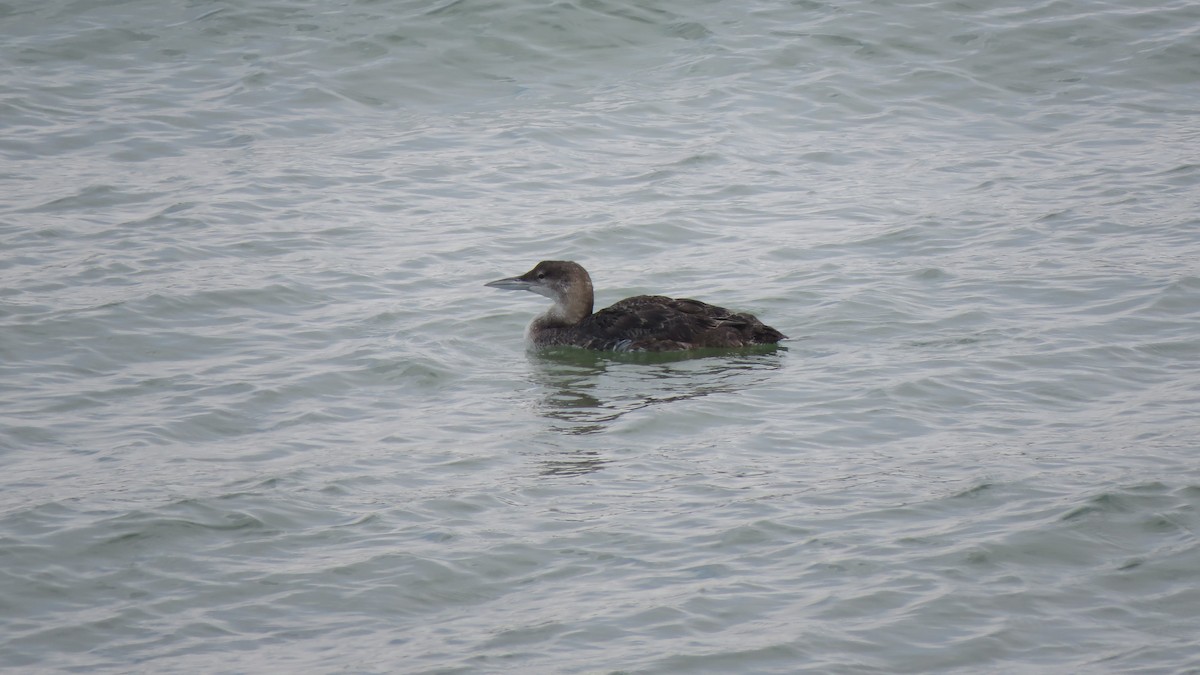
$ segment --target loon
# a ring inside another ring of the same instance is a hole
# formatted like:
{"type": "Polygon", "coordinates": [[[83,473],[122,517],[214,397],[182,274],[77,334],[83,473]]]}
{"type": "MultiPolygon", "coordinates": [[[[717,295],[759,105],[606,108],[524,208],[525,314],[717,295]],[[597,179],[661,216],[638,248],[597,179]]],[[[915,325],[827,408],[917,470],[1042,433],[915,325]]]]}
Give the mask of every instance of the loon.
{"type": "Polygon", "coordinates": [[[662,352],[709,348],[732,348],[776,343],[786,337],[780,331],[765,325],[750,313],[738,313],[696,300],[643,295],[624,299],[603,310],[593,313],[593,290],[590,276],[582,266],[572,261],[542,261],[524,275],[488,282],[485,286],[508,290],[526,290],[548,297],[555,303],[548,311],[534,319],[526,333],[534,347],[573,346],[594,350],[662,352]]]}

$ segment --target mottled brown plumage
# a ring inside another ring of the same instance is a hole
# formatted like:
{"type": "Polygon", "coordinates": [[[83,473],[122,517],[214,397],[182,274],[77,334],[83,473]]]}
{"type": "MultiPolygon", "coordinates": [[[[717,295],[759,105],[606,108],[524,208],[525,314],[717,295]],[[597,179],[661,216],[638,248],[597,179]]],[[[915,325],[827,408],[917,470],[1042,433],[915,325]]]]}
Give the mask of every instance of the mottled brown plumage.
{"type": "Polygon", "coordinates": [[[775,343],[786,337],[779,331],[763,324],[751,314],[735,312],[699,301],[658,296],[636,296],[622,300],[605,309],[592,313],[593,293],[590,277],[583,267],[572,261],[543,261],[524,275],[489,282],[487,286],[510,290],[528,290],[550,298],[556,302],[546,313],[534,319],[528,330],[529,339],[535,346],[542,347],[569,345],[596,350],[637,351],[674,351],[704,348],[732,348],[775,343]]]}

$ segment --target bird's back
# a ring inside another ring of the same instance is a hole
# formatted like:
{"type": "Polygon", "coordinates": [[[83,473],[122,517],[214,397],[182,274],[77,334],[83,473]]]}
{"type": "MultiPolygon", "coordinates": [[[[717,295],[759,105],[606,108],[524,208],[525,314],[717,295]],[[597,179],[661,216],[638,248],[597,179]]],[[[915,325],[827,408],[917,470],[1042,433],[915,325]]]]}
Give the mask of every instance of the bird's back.
{"type": "Polygon", "coordinates": [[[607,308],[588,316],[575,327],[575,345],[591,349],[613,349],[623,351],[671,351],[702,348],[731,348],[775,343],[785,337],[782,333],[764,324],[751,314],[731,312],[725,308],[690,299],[675,299],[663,296],[635,296],[618,302],[607,308]]]}

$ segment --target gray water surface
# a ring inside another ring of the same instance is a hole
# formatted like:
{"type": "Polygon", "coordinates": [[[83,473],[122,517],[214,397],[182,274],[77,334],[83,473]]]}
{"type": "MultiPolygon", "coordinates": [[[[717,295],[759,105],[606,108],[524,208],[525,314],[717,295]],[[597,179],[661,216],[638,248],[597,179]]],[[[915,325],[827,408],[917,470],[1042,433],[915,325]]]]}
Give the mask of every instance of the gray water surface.
{"type": "Polygon", "coordinates": [[[399,672],[644,673],[1193,672],[1200,666],[1200,6],[1187,2],[719,2],[576,0],[565,2],[100,2],[0,3],[0,666],[16,672],[399,672]],[[637,292],[691,297],[754,313],[793,338],[777,350],[685,356],[526,352],[521,333],[546,300],[482,287],[544,259],[576,259],[592,271],[600,307],[637,292]]]}

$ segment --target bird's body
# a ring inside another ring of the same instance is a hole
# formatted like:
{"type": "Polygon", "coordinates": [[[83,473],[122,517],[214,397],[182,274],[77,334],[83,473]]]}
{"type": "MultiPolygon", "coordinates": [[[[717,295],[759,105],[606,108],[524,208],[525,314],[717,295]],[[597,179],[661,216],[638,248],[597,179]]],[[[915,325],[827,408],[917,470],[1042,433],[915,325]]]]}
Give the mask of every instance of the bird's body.
{"type": "Polygon", "coordinates": [[[590,277],[583,267],[571,261],[543,261],[525,275],[489,282],[488,286],[509,290],[528,290],[551,298],[556,303],[547,312],[535,318],[529,327],[528,337],[535,347],[572,346],[595,350],[636,351],[677,351],[704,348],[732,348],[775,343],[786,336],[763,323],[751,314],[733,312],[727,309],[692,299],[676,299],[655,295],[636,296],[622,300],[603,310],[592,313],[593,293],[590,277]]]}

